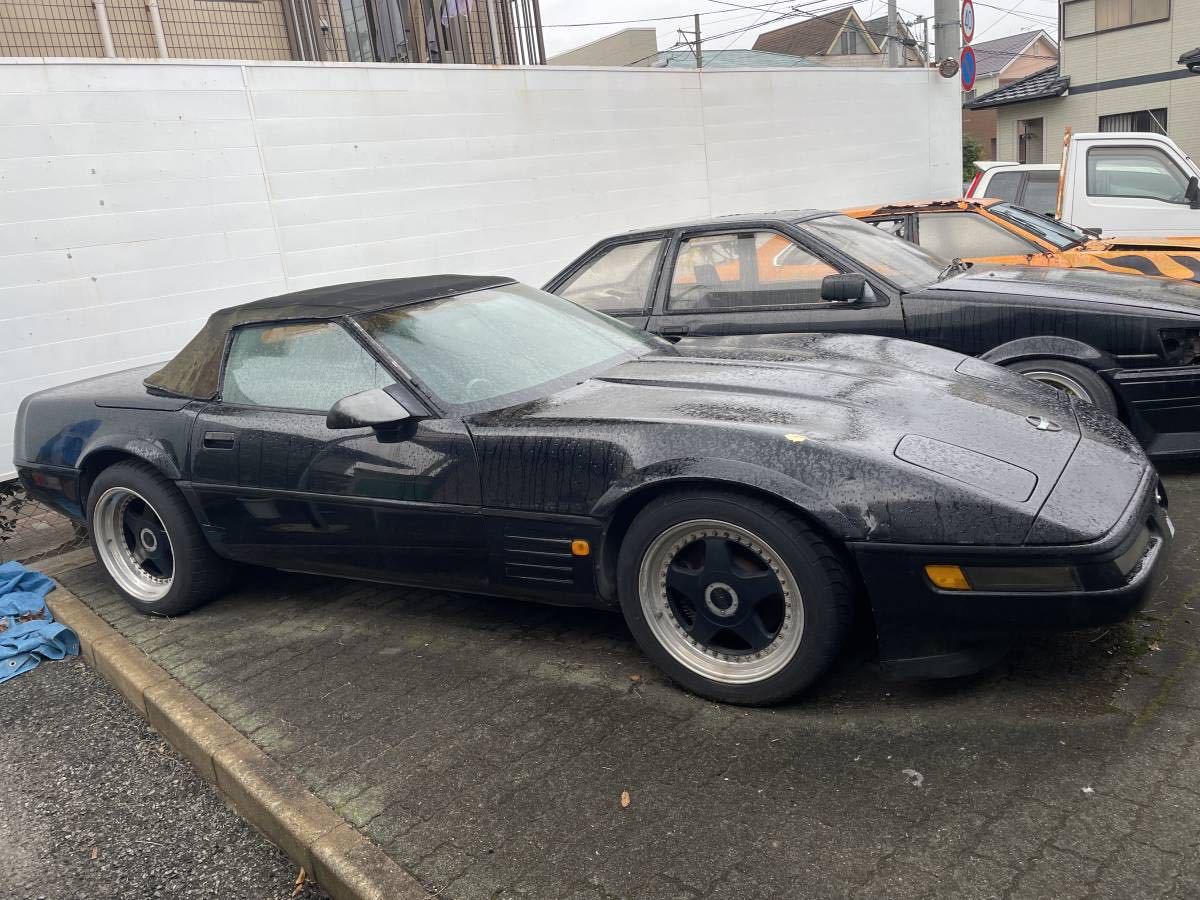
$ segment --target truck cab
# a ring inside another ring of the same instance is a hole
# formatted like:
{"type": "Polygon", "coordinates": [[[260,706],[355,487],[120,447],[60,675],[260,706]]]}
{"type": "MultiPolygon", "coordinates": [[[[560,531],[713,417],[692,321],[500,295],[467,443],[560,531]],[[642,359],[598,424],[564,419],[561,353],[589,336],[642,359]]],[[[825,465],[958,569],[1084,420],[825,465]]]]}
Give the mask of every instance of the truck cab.
{"type": "Polygon", "coordinates": [[[1151,132],[1075,134],[1071,136],[1064,149],[1062,200],[1058,218],[1085,229],[1101,229],[1105,236],[1132,235],[1187,235],[1200,233],[1200,169],[1169,137],[1151,132]]]}

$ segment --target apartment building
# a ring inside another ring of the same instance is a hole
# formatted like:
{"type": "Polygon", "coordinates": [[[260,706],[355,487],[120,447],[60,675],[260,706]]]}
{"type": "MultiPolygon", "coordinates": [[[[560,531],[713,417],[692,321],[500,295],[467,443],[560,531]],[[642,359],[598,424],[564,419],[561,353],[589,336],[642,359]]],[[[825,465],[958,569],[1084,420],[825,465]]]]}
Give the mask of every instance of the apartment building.
{"type": "Polygon", "coordinates": [[[1078,132],[1153,131],[1170,135],[1188,154],[1200,155],[1200,75],[1192,69],[1200,69],[1200,3],[1195,0],[1059,0],[1060,33],[1059,62],[988,93],[978,94],[969,109],[994,110],[997,116],[997,159],[1034,163],[1058,162],[1063,132],[1068,126],[1078,132]]]}
{"type": "Polygon", "coordinates": [[[0,0],[0,57],[57,57],[178,58],[508,64],[543,64],[539,0],[38,0],[0,0]]]}

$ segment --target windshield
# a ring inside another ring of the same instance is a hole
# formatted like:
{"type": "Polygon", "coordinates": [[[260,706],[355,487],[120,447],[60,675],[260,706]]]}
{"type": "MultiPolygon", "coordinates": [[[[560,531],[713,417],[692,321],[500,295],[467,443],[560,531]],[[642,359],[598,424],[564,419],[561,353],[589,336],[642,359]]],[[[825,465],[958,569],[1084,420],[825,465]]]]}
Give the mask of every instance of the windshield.
{"type": "Polygon", "coordinates": [[[513,284],[361,316],[356,319],[369,335],[386,348],[421,387],[446,406],[495,407],[498,400],[520,402],[582,380],[614,364],[671,346],[652,336],[560,298],[520,284],[513,284]]]}
{"type": "Polygon", "coordinates": [[[836,248],[865,267],[892,282],[905,291],[920,290],[937,281],[942,272],[948,267],[948,262],[916,245],[873,226],[845,216],[836,215],[803,222],[800,226],[836,248]]]}
{"type": "Polygon", "coordinates": [[[1076,246],[1088,240],[1088,235],[1078,228],[1046,217],[1010,203],[999,203],[989,207],[989,211],[1031,232],[1062,250],[1076,246]]]}

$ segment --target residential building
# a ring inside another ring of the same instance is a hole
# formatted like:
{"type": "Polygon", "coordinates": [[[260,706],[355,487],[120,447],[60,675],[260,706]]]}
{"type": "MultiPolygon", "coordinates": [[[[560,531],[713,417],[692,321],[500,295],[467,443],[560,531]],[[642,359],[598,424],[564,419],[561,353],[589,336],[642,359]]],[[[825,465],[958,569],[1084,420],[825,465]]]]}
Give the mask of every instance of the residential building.
{"type": "Polygon", "coordinates": [[[1153,131],[1170,135],[1188,154],[1200,155],[1200,78],[1195,70],[1200,69],[1200,3],[1195,0],[1060,0],[1060,62],[988,93],[978,94],[970,104],[971,110],[994,110],[997,116],[997,158],[1033,163],[1058,162],[1062,137],[1067,126],[1078,132],[1153,131]]]}
{"type": "MultiPolygon", "coordinates": [[[[702,67],[706,69],[758,68],[786,68],[817,67],[821,64],[807,58],[771,52],[746,49],[727,48],[723,49],[701,50],[702,67]]],[[[658,52],[640,65],[661,68],[674,68],[694,69],[698,66],[695,53],[688,49],[672,49],[658,52]]]]}
{"type": "Polygon", "coordinates": [[[143,58],[160,57],[222,59],[540,64],[544,58],[538,0],[42,0],[36,3],[0,0],[0,57],[94,57],[143,58]]]}
{"type": "Polygon", "coordinates": [[[570,66],[626,66],[643,64],[657,53],[657,39],[655,28],[627,28],[548,58],[547,64],[570,66]]]}
{"type": "MultiPolygon", "coordinates": [[[[887,17],[865,22],[851,5],[823,13],[798,13],[809,17],[795,23],[758,35],[753,46],[756,50],[816,59],[823,65],[851,67],[877,67],[889,65],[886,49],[887,17]]],[[[902,60],[905,65],[924,66],[924,57],[917,42],[902,22],[898,23],[906,45],[902,60]]]]}
{"type": "Polygon", "coordinates": [[[963,134],[974,138],[983,146],[985,159],[997,159],[997,112],[995,108],[973,109],[971,105],[975,98],[1044,70],[1058,60],[1058,44],[1043,30],[1032,30],[972,45],[976,56],[977,72],[974,89],[964,92],[963,134]]]}

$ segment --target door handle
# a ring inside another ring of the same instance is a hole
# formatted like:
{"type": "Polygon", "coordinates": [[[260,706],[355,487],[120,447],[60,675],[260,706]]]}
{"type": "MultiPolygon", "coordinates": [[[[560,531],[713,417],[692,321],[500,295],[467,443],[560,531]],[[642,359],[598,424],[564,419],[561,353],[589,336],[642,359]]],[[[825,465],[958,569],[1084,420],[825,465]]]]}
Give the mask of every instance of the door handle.
{"type": "Polygon", "coordinates": [[[236,442],[236,434],[228,432],[219,432],[211,431],[204,434],[202,442],[203,447],[209,449],[233,449],[236,442]]]}
{"type": "Polygon", "coordinates": [[[659,328],[658,333],[664,336],[683,336],[689,334],[689,326],[685,325],[667,325],[659,328]]]}

